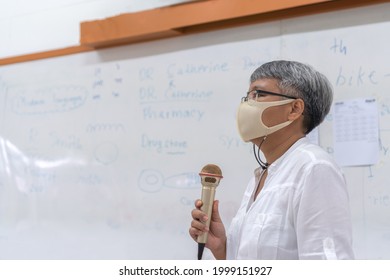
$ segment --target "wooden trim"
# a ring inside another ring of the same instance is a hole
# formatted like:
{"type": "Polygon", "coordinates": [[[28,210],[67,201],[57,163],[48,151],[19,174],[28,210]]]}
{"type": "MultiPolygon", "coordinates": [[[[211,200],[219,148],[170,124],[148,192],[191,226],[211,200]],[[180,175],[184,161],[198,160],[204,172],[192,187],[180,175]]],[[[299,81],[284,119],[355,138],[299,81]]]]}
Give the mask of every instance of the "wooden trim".
{"type": "Polygon", "coordinates": [[[196,2],[185,5],[181,5],[151,10],[135,13],[124,14],[106,19],[86,22],[82,22],[80,26],[80,44],[97,47],[103,47],[107,45],[113,45],[114,41],[126,42],[124,41],[134,42],[137,38],[141,38],[147,35],[149,39],[153,38],[154,34],[159,38],[161,33],[177,31],[179,34],[181,30],[193,26],[207,24],[261,14],[315,4],[334,1],[335,0],[288,0],[280,1],[258,0],[209,0],[211,1],[196,2]]]}
{"type": "Polygon", "coordinates": [[[291,18],[336,11],[346,9],[350,9],[365,6],[367,6],[389,2],[389,0],[338,0],[330,2],[324,2],[313,5],[307,5],[305,6],[271,12],[262,14],[259,14],[232,19],[213,22],[186,27],[180,30],[183,35],[210,31],[215,30],[260,23],[291,18]]]}
{"type": "Polygon", "coordinates": [[[107,19],[80,23],[81,30],[80,37],[81,45],[24,55],[0,59],[0,65],[11,64],[72,54],[90,51],[100,48],[154,40],[176,36],[183,35],[263,22],[339,10],[384,3],[389,0],[280,0],[276,1],[262,0],[203,0],[146,11],[121,15],[107,19]]]}
{"type": "Polygon", "coordinates": [[[48,51],[29,54],[18,56],[1,59],[0,60],[0,65],[12,64],[17,63],[36,60],[43,59],[60,56],[79,53],[90,51],[94,50],[94,48],[87,46],[82,46],[78,45],[80,46],[75,46],[59,49],[48,51]]]}

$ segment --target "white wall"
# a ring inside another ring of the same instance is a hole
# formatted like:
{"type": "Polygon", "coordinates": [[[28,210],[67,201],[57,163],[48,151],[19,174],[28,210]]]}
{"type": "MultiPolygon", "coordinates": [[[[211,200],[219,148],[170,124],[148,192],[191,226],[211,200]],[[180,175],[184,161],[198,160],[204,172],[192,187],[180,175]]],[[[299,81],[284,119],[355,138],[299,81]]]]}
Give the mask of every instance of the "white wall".
{"type": "Polygon", "coordinates": [[[191,1],[189,0],[83,0],[63,0],[59,1],[47,0],[0,0],[0,58],[4,58],[26,54],[74,46],[79,44],[79,30],[80,22],[105,18],[124,13],[134,12],[144,10],[191,1]]]}

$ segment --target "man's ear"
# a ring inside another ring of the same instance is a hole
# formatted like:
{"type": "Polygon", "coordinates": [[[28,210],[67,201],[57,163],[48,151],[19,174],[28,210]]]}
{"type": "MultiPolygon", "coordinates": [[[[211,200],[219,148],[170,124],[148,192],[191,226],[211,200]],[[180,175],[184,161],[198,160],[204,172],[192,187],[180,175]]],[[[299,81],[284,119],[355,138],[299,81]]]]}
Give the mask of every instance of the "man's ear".
{"type": "Polygon", "coordinates": [[[291,104],[291,109],[289,115],[288,120],[292,121],[297,119],[301,116],[303,115],[305,105],[303,100],[301,99],[295,99],[291,104]]]}

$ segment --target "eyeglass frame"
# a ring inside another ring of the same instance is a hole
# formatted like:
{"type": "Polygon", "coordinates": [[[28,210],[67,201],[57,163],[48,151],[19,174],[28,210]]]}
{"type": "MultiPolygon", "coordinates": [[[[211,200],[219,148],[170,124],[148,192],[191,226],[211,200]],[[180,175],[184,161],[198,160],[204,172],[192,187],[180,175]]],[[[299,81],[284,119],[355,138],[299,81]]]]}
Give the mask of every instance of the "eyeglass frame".
{"type": "MultiPolygon", "coordinates": [[[[262,93],[268,95],[284,97],[290,99],[297,99],[299,98],[283,94],[271,92],[258,89],[253,89],[255,90],[248,91],[246,96],[244,97],[242,97],[241,101],[244,102],[248,101],[249,99],[248,97],[250,93],[255,92],[257,93],[255,94],[260,94],[262,93]]],[[[256,97],[256,99],[257,100],[258,97],[256,97]]],[[[255,100],[255,99],[251,99],[251,100],[255,100]]]]}

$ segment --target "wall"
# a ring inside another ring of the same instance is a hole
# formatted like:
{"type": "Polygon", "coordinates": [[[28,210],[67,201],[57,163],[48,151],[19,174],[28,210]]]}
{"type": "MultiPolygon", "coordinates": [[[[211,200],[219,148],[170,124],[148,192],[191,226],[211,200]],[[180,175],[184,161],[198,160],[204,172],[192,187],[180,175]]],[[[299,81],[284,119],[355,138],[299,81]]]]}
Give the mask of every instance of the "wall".
{"type": "Polygon", "coordinates": [[[186,2],[190,0],[120,0],[116,1],[104,0],[65,0],[61,1],[39,0],[35,1],[21,0],[9,1],[11,0],[0,0],[0,36],[1,40],[0,49],[0,58],[4,58],[14,56],[50,50],[78,45],[80,30],[79,31],[80,22],[99,19],[117,15],[123,13],[133,12],[186,2]]]}

